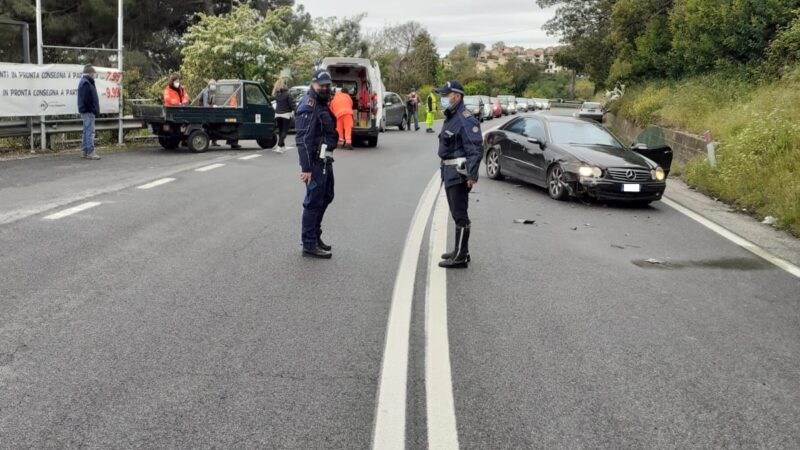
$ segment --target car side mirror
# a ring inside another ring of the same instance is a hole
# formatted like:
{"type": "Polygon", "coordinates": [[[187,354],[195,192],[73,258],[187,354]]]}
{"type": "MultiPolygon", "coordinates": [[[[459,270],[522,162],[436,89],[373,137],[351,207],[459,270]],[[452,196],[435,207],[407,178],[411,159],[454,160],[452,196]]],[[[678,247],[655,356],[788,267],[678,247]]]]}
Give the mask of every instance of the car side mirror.
{"type": "Polygon", "coordinates": [[[648,146],[646,144],[642,143],[637,143],[633,145],[632,144],[631,149],[632,151],[637,152],[644,151],[648,150],[648,146]]]}
{"type": "Polygon", "coordinates": [[[545,149],[545,142],[540,139],[536,137],[528,137],[527,140],[530,143],[536,145],[541,149],[545,149]]]}

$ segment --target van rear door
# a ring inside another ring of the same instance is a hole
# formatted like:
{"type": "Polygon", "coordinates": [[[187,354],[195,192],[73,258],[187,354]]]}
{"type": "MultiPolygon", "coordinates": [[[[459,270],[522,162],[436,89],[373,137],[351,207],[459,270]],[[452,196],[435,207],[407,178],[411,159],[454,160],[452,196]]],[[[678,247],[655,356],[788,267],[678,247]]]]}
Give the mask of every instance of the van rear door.
{"type": "Polygon", "coordinates": [[[372,70],[368,70],[370,79],[370,83],[373,88],[372,95],[377,94],[377,109],[375,118],[376,120],[376,125],[380,127],[381,120],[384,116],[383,102],[385,90],[383,84],[379,65],[376,61],[372,61],[372,70]]]}

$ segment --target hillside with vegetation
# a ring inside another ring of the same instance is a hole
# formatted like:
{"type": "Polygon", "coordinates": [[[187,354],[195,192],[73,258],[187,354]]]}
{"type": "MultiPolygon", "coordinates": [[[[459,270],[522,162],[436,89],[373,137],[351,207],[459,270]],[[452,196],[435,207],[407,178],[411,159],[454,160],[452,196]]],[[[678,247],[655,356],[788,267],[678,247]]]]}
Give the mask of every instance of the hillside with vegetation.
{"type": "Polygon", "coordinates": [[[568,46],[556,56],[559,63],[585,74],[600,87],[626,86],[625,96],[609,105],[611,111],[641,126],[655,124],[700,133],[710,130],[720,144],[717,151],[717,169],[712,169],[704,157],[693,159],[682,171],[687,182],[708,193],[762,218],[772,216],[778,218],[777,225],[800,236],[800,128],[797,118],[800,108],[800,0],[536,0],[541,7],[557,7],[557,15],[546,26],[551,33],[558,34],[568,46]]]}

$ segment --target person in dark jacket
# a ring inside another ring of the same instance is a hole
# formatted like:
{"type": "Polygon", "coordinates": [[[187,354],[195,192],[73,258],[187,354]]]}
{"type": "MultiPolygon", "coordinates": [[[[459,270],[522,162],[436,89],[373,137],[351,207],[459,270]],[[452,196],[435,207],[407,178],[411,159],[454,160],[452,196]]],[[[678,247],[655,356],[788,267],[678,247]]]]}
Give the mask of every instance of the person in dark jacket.
{"type": "Polygon", "coordinates": [[[449,81],[441,88],[435,91],[440,96],[445,118],[439,138],[439,146],[438,155],[441,160],[441,175],[452,217],[456,225],[455,240],[455,249],[451,252],[443,254],[439,266],[445,268],[466,268],[471,259],[469,249],[469,243],[471,224],[468,214],[469,193],[478,180],[479,165],[482,158],[482,136],[478,119],[464,106],[463,99],[465,93],[460,81],[449,81]]]}
{"type": "Polygon", "coordinates": [[[281,78],[277,80],[274,86],[272,95],[276,102],[275,115],[279,133],[278,147],[273,151],[282,154],[286,151],[285,143],[285,139],[289,129],[292,117],[296,108],[296,103],[293,96],[289,92],[285,80],[281,78]]]}
{"type": "Polygon", "coordinates": [[[94,160],[99,160],[100,158],[95,149],[94,143],[95,133],[95,120],[100,111],[99,104],[99,98],[95,84],[96,70],[92,65],[86,65],[83,70],[83,76],[80,81],[78,87],[78,96],[77,100],[79,113],[80,113],[83,123],[82,146],[83,158],[94,160]]]}
{"type": "Polygon", "coordinates": [[[331,247],[321,240],[323,216],[334,197],[333,151],[337,146],[339,138],[333,116],[329,109],[332,79],[330,73],[324,70],[318,70],[313,74],[311,87],[301,101],[297,110],[296,129],[296,140],[301,169],[300,179],[306,185],[306,196],[303,203],[302,230],[303,256],[328,259],[332,257],[331,247]]]}

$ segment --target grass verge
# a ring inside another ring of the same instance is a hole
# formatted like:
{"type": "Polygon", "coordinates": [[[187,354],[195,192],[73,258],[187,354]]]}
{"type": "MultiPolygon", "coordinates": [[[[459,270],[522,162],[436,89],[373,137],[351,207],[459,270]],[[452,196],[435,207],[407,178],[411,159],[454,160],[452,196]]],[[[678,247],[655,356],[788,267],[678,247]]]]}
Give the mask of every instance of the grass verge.
{"type": "Polygon", "coordinates": [[[717,169],[711,169],[705,157],[697,158],[687,163],[680,171],[687,183],[726,202],[754,213],[760,219],[770,215],[779,219],[775,225],[800,237],[800,115],[800,65],[795,70],[779,80],[769,83],[757,83],[749,80],[744,74],[720,72],[675,82],[652,81],[628,89],[625,96],[610,106],[613,112],[642,126],[653,124],[701,133],[709,129],[720,144],[717,149],[717,169]]]}

